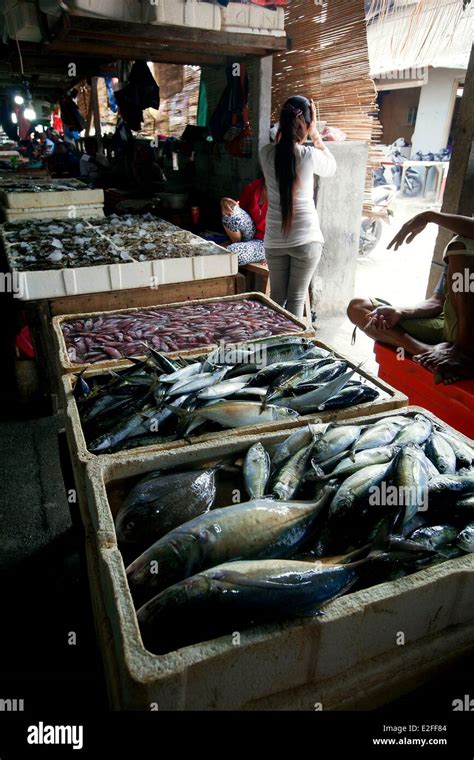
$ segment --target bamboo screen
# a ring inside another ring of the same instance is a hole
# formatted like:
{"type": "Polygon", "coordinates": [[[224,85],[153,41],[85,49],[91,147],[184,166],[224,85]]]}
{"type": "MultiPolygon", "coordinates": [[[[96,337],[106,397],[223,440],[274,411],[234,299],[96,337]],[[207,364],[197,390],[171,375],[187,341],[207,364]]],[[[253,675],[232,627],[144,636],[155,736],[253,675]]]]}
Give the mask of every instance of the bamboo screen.
{"type": "Polygon", "coordinates": [[[299,94],[311,97],[318,103],[320,119],[340,128],[346,133],[348,139],[369,141],[372,145],[369,154],[369,168],[366,186],[366,204],[370,205],[370,189],[372,185],[371,167],[379,162],[379,151],[373,146],[381,137],[381,126],[377,118],[376,89],[369,75],[369,67],[364,0],[322,0],[317,4],[312,0],[291,0],[285,12],[286,19],[285,28],[291,40],[292,49],[274,56],[274,67],[272,100],[273,118],[277,121],[279,110],[288,96],[299,94]]]}

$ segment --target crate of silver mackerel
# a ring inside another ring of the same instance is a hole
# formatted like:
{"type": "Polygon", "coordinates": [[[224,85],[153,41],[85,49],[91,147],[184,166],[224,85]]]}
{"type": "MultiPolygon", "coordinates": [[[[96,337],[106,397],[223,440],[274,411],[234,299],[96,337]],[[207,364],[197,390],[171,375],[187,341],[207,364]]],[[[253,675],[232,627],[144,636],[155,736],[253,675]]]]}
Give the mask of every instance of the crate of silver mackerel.
{"type": "Polygon", "coordinates": [[[277,337],[246,344],[228,344],[210,352],[190,354],[172,359],[156,352],[126,369],[90,370],[79,375],[63,375],[64,402],[69,442],[73,459],[78,467],[100,456],[120,457],[125,452],[131,455],[144,451],[183,447],[229,435],[293,426],[297,421],[316,417],[325,420],[352,417],[407,406],[407,397],[314,338],[299,336],[277,337]]]}
{"type": "Polygon", "coordinates": [[[474,496],[473,443],[423,409],[411,407],[399,411],[333,423],[296,424],[294,429],[245,435],[120,461],[105,457],[87,466],[87,489],[93,527],[87,538],[91,588],[112,706],[117,709],[203,710],[318,709],[371,709],[415,687],[448,661],[474,648],[474,496]]]}

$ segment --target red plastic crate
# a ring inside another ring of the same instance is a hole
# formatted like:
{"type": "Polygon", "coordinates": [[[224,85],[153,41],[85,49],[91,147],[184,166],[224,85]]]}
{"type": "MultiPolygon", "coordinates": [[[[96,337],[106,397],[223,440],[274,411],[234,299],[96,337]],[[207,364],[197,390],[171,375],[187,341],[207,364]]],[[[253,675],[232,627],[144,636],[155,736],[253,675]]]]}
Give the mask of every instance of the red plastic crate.
{"type": "Polygon", "coordinates": [[[424,407],[461,432],[470,437],[474,438],[474,380],[461,381],[452,385],[435,384],[433,374],[409,358],[399,359],[395,349],[377,342],[374,346],[374,351],[379,367],[379,377],[392,385],[408,396],[410,405],[418,405],[424,407]]]}

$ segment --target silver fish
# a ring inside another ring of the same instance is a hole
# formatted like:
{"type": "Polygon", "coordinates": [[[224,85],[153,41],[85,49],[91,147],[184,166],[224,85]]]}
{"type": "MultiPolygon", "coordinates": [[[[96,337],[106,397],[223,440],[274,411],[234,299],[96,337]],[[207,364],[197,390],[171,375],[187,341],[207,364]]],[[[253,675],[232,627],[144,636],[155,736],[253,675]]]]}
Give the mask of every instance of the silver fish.
{"type": "Polygon", "coordinates": [[[357,425],[339,425],[331,428],[322,436],[316,444],[313,450],[313,460],[316,464],[322,462],[342,451],[348,449],[359,437],[361,433],[361,427],[357,425]]]}
{"type": "Polygon", "coordinates": [[[458,463],[463,466],[470,466],[474,460],[474,450],[469,445],[459,438],[445,430],[439,430],[437,434],[446,440],[452,448],[455,453],[458,463]]]}
{"type": "Polygon", "coordinates": [[[204,470],[198,470],[180,473],[166,474],[159,472],[150,473],[136,484],[128,494],[115,519],[117,537],[120,543],[149,545],[179,525],[211,509],[216,495],[215,468],[204,470]]]}
{"type": "Polygon", "coordinates": [[[126,569],[130,587],[135,597],[144,601],[168,586],[205,569],[227,561],[243,559],[255,559],[282,558],[293,554],[310,533],[315,517],[327,501],[324,493],[319,501],[305,501],[278,502],[268,499],[258,499],[213,510],[190,521],[173,530],[151,546],[126,569]]]}
{"type": "Polygon", "coordinates": [[[251,446],[245,457],[243,468],[244,481],[246,490],[251,499],[256,499],[264,496],[266,487],[270,474],[270,458],[268,453],[260,442],[251,446]]]}
{"type": "Polygon", "coordinates": [[[237,401],[218,401],[217,403],[196,410],[190,413],[190,418],[198,418],[218,423],[227,428],[234,428],[278,421],[288,421],[298,417],[298,413],[291,409],[270,405],[262,410],[261,404],[257,402],[237,401]]]}
{"type": "Polygon", "coordinates": [[[397,435],[394,440],[394,443],[398,445],[403,445],[410,443],[423,444],[431,434],[432,430],[431,422],[426,418],[421,415],[415,415],[415,417],[411,424],[404,427],[397,435]]]}
{"type": "Polygon", "coordinates": [[[429,477],[424,454],[417,445],[407,445],[398,454],[394,469],[394,483],[398,489],[398,506],[405,506],[403,525],[405,526],[409,523],[420,508],[426,506],[428,493],[427,489],[429,477]]]}
{"type": "Polygon", "coordinates": [[[293,398],[280,399],[275,402],[278,404],[285,404],[301,413],[311,413],[311,411],[317,410],[318,406],[322,404],[345,387],[358,368],[358,367],[344,373],[333,380],[323,384],[317,389],[293,398]]]}
{"type": "Polygon", "coordinates": [[[437,549],[453,543],[456,539],[458,535],[457,529],[449,525],[436,525],[434,526],[427,526],[416,530],[410,534],[410,540],[427,546],[430,548],[437,549]]]}
{"type": "Polygon", "coordinates": [[[200,372],[202,366],[200,362],[196,362],[188,365],[170,374],[164,374],[158,377],[160,382],[172,385],[177,382],[188,378],[200,372]]]}
{"type": "Polygon", "coordinates": [[[312,441],[310,444],[294,454],[290,458],[281,468],[275,476],[272,485],[272,493],[276,495],[279,499],[288,500],[294,497],[303,478],[308,460],[314,445],[312,441]]]}
{"type": "Polygon", "coordinates": [[[425,444],[425,453],[440,473],[453,474],[456,472],[456,455],[450,443],[443,437],[434,430],[425,444]]]}
{"type": "Polygon", "coordinates": [[[457,546],[466,552],[470,553],[474,552],[474,522],[467,525],[458,535],[456,541],[457,546]]]}
{"type": "Polygon", "coordinates": [[[358,570],[350,565],[328,565],[318,562],[272,559],[273,560],[237,561],[222,564],[201,572],[166,589],[138,609],[137,616],[145,646],[153,651],[164,652],[226,634],[245,627],[253,622],[263,622],[283,616],[302,616],[311,615],[323,605],[349,591],[358,578],[358,570]]]}
{"type": "Polygon", "coordinates": [[[244,388],[246,384],[245,382],[229,381],[223,381],[213,386],[205,388],[197,393],[197,399],[202,400],[208,400],[212,399],[225,398],[233,395],[244,388]]]}
{"type": "Polygon", "coordinates": [[[335,495],[330,505],[329,514],[331,516],[344,513],[351,508],[356,499],[360,499],[370,494],[371,489],[377,487],[389,472],[392,467],[392,461],[387,463],[375,465],[371,465],[360,470],[348,477],[341,485],[335,495]]]}
{"type": "MultiPolygon", "coordinates": [[[[324,474],[321,466],[321,480],[328,480],[336,477],[345,478],[363,468],[372,464],[383,464],[391,461],[400,450],[398,446],[387,446],[367,450],[363,450],[355,454],[354,458],[347,456],[341,460],[329,474],[324,474]]],[[[320,466],[324,465],[323,461],[320,466]]]]}
{"type": "Polygon", "coordinates": [[[327,431],[329,424],[309,424],[296,430],[281,443],[276,446],[272,453],[272,467],[277,468],[299,450],[322,435],[327,431]]]}

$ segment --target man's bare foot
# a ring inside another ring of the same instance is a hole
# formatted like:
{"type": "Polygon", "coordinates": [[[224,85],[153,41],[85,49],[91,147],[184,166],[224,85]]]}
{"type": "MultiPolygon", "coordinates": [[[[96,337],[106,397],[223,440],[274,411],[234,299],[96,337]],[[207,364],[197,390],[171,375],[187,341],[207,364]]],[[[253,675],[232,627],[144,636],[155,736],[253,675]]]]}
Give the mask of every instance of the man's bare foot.
{"type": "Polygon", "coordinates": [[[451,384],[462,379],[474,378],[474,357],[465,354],[455,345],[444,343],[437,345],[434,349],[425,353],[412,358],[426,368],[435,373],[438,378],[438,382],[442,382],[445,384],[451,384]]]}
{"type": "Polygon", "coordinates": [[[449,356],[449,351],[453,345],[446,342],[442,342],[433,346],[428,347],[426,351],[414,355],[413,360],[418,363],[427,368],[433,370],[437,367],[438,363],[448,356],[449,356]]]}

